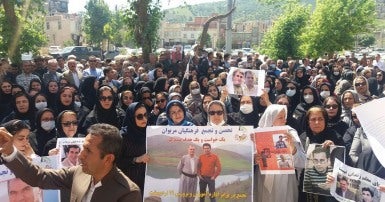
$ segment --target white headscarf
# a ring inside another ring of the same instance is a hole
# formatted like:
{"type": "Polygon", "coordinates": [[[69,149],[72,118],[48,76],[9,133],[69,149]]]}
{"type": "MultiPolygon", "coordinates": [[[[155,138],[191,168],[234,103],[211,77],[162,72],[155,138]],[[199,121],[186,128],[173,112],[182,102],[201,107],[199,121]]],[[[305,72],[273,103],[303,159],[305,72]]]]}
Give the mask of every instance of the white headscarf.
{"type": "Polygon", "coordinates": [[[270,104],[266,109],[259,121],[258,126],[262,128],[265,127],[272,127],[273,125],[273,123],[279,113],[283,110],[285,111],[285,120],[287,117],[287,109],[286,105],[270,104]]]}

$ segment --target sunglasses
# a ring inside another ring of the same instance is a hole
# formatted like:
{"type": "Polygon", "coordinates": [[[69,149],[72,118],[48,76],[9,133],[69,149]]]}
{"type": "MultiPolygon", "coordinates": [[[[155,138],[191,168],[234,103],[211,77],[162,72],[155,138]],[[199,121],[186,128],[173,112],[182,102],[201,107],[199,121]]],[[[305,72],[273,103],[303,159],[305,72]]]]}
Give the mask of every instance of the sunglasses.
{"type": "Polygon", "coordinates": [[[357,87],[362,86],[366,86],[366,83],[364,82],[362,83],[355,83],[356,88],[357,87]]]}
{"type": "Polygon", "coordinates": [[[216,114],[220,116],[223,115],[224,112],[222,111],[209,111],[208,114],[212,116],[216,114]]]}
{"type": "Polygon", "coordinates": [[[147,119],[148,116],[147,113],[143,113],[145,114],[139,114],[134,117],[139,120],[143,120],[145,117],[147,119]]]}
{"type": "Polygon", "coordinates": [[[156,103],[163,103],[167,100],[165,99],[159,99],[161,100],[156,100],[156,103]]]}
{"type": "Polygon", "coordinates": [[[110,96],[105,97],[107,96],[101,96],[99,99],[99,100],[104,101],[109,100],[107,101],[111,101],[114,99],[112,98],[114,97],[110,96]]]}
{"type": "Polygon", "coordinates": [[[65,127],[70,127],[71,125],[76,126],[77,126],[78,122],[76,121],[70,121],[66,122],[62,122],[61,124],[65,127]]]}
{"type": "Polygon", "coordinates": [[[336,104],[332,104],[334,105],[325,105],[325,108],[328,109],[338,109],[338,105],[336,104]]]}

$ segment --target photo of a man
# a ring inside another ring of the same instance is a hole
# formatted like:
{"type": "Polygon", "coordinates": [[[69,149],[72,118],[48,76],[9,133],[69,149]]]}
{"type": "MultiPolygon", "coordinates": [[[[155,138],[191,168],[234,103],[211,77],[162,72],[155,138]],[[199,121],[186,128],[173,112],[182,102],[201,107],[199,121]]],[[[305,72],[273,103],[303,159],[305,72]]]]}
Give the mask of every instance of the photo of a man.
{"type": "Polygon", "coordinates": [[[361,191],[362,193],[362,202],[372,202],[376,201],[374,199],[374,192],[371,188],[367,187],[363,187],[361,190],[363,191],[361,191]]]}
{"type": "Polygon", "coordinates": [[[243,95],[242,85],[244,81],[244,71],[243,73],[240,69],[237,69],[233,72],[232,76],[232,80],[234,92],[234,94],[241,95],[243,95]]]}
{"type": "Polygon", "coordinates": [[[66,158],[63,159],[62,164],[63,167],[72,167],[80,164],[78,157],[80,153],[81,149],[79,145],[64,145],[63,147],[65,154],[66,158]]]}
{"type": "Polygon", "coordinates": [[[347,178],[345,177],[341,177],[338,181],[338,185],[339,185],[336,190],[336,192],[338,195],[350,200],[354,200],[355,198],[355,194],[347,188],[349,188],[349,183],[347,178]]]}
{"type": "Polygon", "coordinates": [[[198,164],[199,160],[195,153],[196,148],[192,145],[189,145],[187,150],[188,154],[184,155],[180,160],[177,167],[178,172],[180,175],[179,188],[179,192],[182,196],[177,200],[180,202],[194,202],[195,196],[197,189],[197,181],[198,183],[197,172],[198,164]]]}
{"type": "Polygon", "coordinates": [[[256,96],[257,94],[257,88],[255,76],[253,72],[249,70],[245,72],[245,83],[243,87],[243,91],[244,95],[252,96],[256,96]]]}
{"type": "Polygon", "coordinates": [[[13,179],[8,181],[8,191],[9,201],[12,202],[42,202],[41,190],[37,187],[32,187],[20,179],[19,178],[15,178],[13,179]]]}
{"type": "Polygon", "coordinates": [[[209,190],[209,197],[211,202],[215,202],[216,201],[214,193],[215,191],[215,181],[216,177],[220,174],[221,170],[221,164],[219,159],[217,155],[212,153],[211,150],[211,146],[208,142],[203,144],[203,149],[204,153],[199,157],[198,170],[199,181],[200,193],[200,202],[204,202],[205,200],[207,186],[209,190]]]}
{"type": "Polygon", "coordinates": [[[288,148],[287,147],[285,142],[284,139],[283,141],[284,137],[285,136],[281,135],[280,134],[279,139],[276,143],[275,145],[276,149],[288,148]]]}
{"type": "Polygon", "coordinates": [[[303,187],[305,192],[316,193],[324,195],[330,195],[330,187],[325,183],[326,181],[327,174],[328,172],[332,172],[332,168],[330,165],[330,153],[329,148],[323,148],[322,146],[318,145],[314,148],[314,149],[311,154],[311,160],[310,167],[307,167],[305,171],[304,183],[304,187],[303,187]]]}
{"type": "Polygon", "coordinates": [[[288,168],[292,167],[290,162],[288,158],[287,158],[282,154],[280,155],[279,156],[279,163],[278,161],[279,168],[288,168]]]}

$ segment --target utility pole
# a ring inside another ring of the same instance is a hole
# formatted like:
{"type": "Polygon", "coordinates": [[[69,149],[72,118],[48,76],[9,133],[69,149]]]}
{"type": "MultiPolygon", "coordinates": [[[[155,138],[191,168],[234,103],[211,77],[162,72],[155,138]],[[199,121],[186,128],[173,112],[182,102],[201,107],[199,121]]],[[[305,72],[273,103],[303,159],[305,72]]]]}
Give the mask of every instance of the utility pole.
{"type": "MultiPolygon", "coordinates": [[[[226,53],[231,53],[232,45],[232,13],[227,17],[226,32],[226,53]]],[[[232,0],[227,0],[227,3],[228,11],[232,11],[231,10],[233,6],[232,0]]]]}

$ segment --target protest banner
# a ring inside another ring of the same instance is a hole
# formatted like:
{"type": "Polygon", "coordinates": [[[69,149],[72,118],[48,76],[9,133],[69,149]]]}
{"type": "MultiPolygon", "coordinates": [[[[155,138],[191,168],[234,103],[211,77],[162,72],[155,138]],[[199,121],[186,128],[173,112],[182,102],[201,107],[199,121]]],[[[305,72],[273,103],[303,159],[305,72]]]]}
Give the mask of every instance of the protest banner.
{"type": "Polygon", "coordinates": [[[150,155],[151,159],[147,166],[144,193],[144,200],[154,199],[158,200],[171,202],[183,199],[183,201],[199,200],[200,196],[205,198],[214,197],[220,201],[252,201],[253,168],[252,157],[252,144],[250,137],[252,130],[252,126],[222,126],[218,127],[204,126],[151,126],[147,128],[147,153],[150,155]],[[208,184],[209,190],[205,189],[208,184]]]}
{"type": "Polygon", "coordinates": [[[335,145],[325,148],[320,144],[309,144],[307,151],[307,157],[304,176],[303,191],[305,192],[317,194],[322,195],[330,195],[330,185],[326,183],[327,174],[333,171],[333,167],[335,159],[339,159],[344,162],[345,160],[345,147],[339,146],[335,146],[335,145]]]}
{"type": "Polygon", "coordinates": [[[385,202],[385,194],[382,194],[378,189],[379,184],[385,184],[385,180],[363,170],[345,165],[344,163],[336,159],[334,163],[333,171],[333,175],[335,178],[335,182],[331,185],[330,194],[334,197],[339,201],[350,202],[356,201],[363,202],[385,202]]]}
{"type": "Polygon", "coordinates": [[[265,75],[265,71],[263,70],[257,70],[245,69],[233,67],[231,67],[227,77],[226,86],[229,94],[241,95],[254,96],[260,96],[264,87],[265,75]]]}
{"type": "MultiPolygon", "coordinates": [[[[287,135],[291,135],[288,132],[289,128],[286,126],[281,126],[277,127],[258,128],[254,130],[254,146],[259,167],[261,174],[294,174],[295,170],[293,160],[292,152],[288,146],[289,144],[287,135]]],[[[295,138],[288,138],[294,141],[300,141],[298,136],[295,138]]]]}

